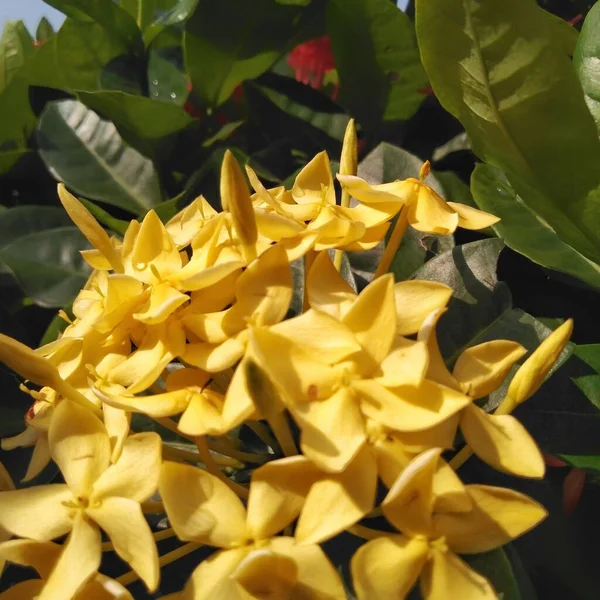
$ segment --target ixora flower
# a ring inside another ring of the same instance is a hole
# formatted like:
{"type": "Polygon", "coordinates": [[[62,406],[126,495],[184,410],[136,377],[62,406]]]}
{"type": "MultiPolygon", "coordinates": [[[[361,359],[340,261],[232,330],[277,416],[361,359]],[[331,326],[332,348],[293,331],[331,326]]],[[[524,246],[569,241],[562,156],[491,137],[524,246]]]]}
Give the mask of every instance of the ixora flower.
{"type": "Polygon", "coordinates": [[[470,568],[457,554],[476,554],[494,549],[520,536],[541,522],[547,514],[543,507],[528,497],[508,489],[482,485],[464,485],[455,477],[441,485],[435,481],[438,472],[440,449],[433,449],[416,457],[399,477],[381,505],[384,515],[401,534],[388,534],[381,531],[381,536],[368,542],[357,551],[351,561],[352,578],[359,600],[386,600],[390,598],[404,598],[420,576],[422,596],[427,600],[445,600],[450,597],[494,600],[498,596],[488,581],[470,568]]]}
{"type": "MultiPolygon", "coordinates": [[[[58,563],[64,548],[60,545],[52,542],[43,542],[22,539],[14,540],[0,544],[0,561],[4,560],[19,565],[33,568],[39,575],[40,579],[30,579],[17,583],[8,590],[0,594],[0,600],[35,600],[43,597],[45,585],[57,563],[58,563]]],[[[73,600],[133,600],[133,596],[121,584],[106,576],[98,573],[83,584],[80,590],[73,596],[73,600]]]]}
{"type": "Polygon", "coordinates": [[[42,542],[47,542],[70,532],[61,553],[38,598],[42,600],[64,600],[73,596],[88,579],[94,576],[101,562],[101,528],[113,542],[116,553],[133,567],[151,590],[156,588],[159,578],[158,556],[152,533],[142,513],[140,503],[150,497],[157,487],[161,457],[161,439],[156,433],[145,433],[129,436],[123,445],[121,456],[114,464],[110,465],[111,447],[109,436],[101,421],[88,410],[64,398],[56,407],[48,435],[51,455],[63,474],[66,483],[45,485],[0,493],[0,527],[16,536],[42,542]]]}
{"type": "Polygon", "coordinates": [[[221,549],[200,564],[195,570],[180,596],[180,600],[244,600],[252,598],[289,598],[345,600],[346,596],[343,585],[337,573],[319,546],[310,544],[300,545],[291,537],[273,537],[293,520],[295,515],[293,510],[274,510],[269,501],[271,497],[261,493],[261,488],[251,484],[247,509],[227,485],[212,475],[195,467],[164,461],[161,471],[159,489],[169,520],[180,539],[210,545],[221,549]]]}

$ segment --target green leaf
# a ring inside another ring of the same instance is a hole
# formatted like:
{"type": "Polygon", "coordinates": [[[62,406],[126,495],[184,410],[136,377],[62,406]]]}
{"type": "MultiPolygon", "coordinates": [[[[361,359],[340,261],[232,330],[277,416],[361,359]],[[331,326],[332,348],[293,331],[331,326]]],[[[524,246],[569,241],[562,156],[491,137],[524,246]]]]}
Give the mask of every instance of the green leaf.
{"type": "Polygon", "coordinates": [[[600,455],[577,455],[559,454],[558,456],[572,467],[595,472],[600,472],[600,455]]]}
{"type": "Polygon", "coordinates": [[[62,181],[77,193],[91,199],[114,205],[137,214],[143,214],[161,201],[160,184],[152,162],[124,143],[112,122],[103,120],[94,112],[75,100],[60,100],[47,105],[38,122],[36,134],[40,155],[53,176],[62,181]]]}
{"type": "Polygon", "coordinates": [[[32,151],[24,148],[24,149],[0,152],[0,174],[3,174],[7,172],[22,158],[26,155],[32,154],[32,151]]]}
{"type": "Polygon", "coordinates": [[[24,150],[27,146],[28,138],[35,126],[36,119],[29,102],[29,86],[25,78],[20,74],[13,78],[6,88],[0,92],[0,115],[5,115],[0,130],[0,147],[1,151],[24,150]]]}
{"type": "Polygon", "coordinates": [[[184,104],[189,94],[187,87],[188,83],[187,75],[179,68],[175,62],[164,57],[163,53],[151,48],[149,51],[148,68],[148,79],[149,93],[153,100],[168,102],[181,106],[184,104]]]}
{"type": "Polygon", "coordinates": [[[42,17],[37,27],[36,32],[36,40],[39,42],[44,42],[50,39],[55,33],[54,29],[52,25],[46,17],[42,17]]]}
{"type": "Polygon", "coordinates": [[[205,103],[212,107],[218,106],[227,100],[235,88],[243,81],[257,77],[273,65],[285,50],[295,31],[294,27],[302,12],[302,7],[281,5],[272,0],[219,0],[218,4],[211,0],[199,0],[192,16],[187,22],[184,37],[185,63],[193,84],[194,90],[205,103]]]}
{"type": "Polygon", "coordinates": [[[4,90],[14,76],[23,66],[27,57],[33,54],[34,50],[33,43],[33,39],[29,33],[23,21],[6,21],[4,27],[0,41],[0,90],[4,90]]]}
{"type": "Polygon", "coordinates": [[[478,207],[499,217],[501,221],[493,226],[494,231],[505,241],[506,245],[542,266],[558,270],[578,278],[594,288],[600,289],[600,267],[582,255],[562,240],[544,220],[525,204],[506,178],[501,170],[484,164],[478,164],[472,174],[471,188],[478,207]]]}
{"type": "Polygon", "coordinates": [[[591,259],[600,261],[600,198],[586,197],[600,186],[600,144],[579,83],[564,44],[556,33],[556,25],[534,0],[487,0],[483,2],[456,0],[418,0],[417,5],[417,32],[422,59],[437,97],[444,108],[460,120],[470,137],[475,153],[485,161],[502,169],[525,203],[548,222],[563,240],[591,259]]]}
{"type": "Polygon", "coordinates": [[[143,46],[140,31],[134,19],[123,9],[114,2],[107,2],[103,0],[45,0],[45,2],[77,21],[83,23],[96,23],[106,30],[126,48],[141,50],[143,46]]]}
{"type": "MultiPolygon", "coordinates": [[[[46,329],[39,344],[40,347],[44,345],[54,341],[58,339],[60,333],[62,333],[69,323],[63,319],[63,317],[58,314],[56,314],[46,329]]],[[[67,307],[70,309],[66,312],[71,312],[71,307],[67,307]]]]}
{"type": "Polygon", "coordinates": [[[113,217],[112,215],[94,203],[83,198],[79,198],[79,199],[95,218],[100,223],[115,233],[123,237],[130,222],[113,217]]]}
{"type": "Polygon", "coordinates": [[[586,16],[573,57],[573,64],[575,68],[585,95],[585,101],[595,121],[600,135],[600,2],[596,2],[586,16]]]}
{"type": "Polygon", "coordinates": [[[37,304],[44,307],[62,307],[71,301],[86,282],[90,269],[78,252],[89,246],[82,234],[72,224],[64,211],[57,208],[29,205],[10,209],[0,213],[0,260],[10,268],[25,292],[37,304]]]}
{"type": "Polygon", "coordinates": [[[367,129],[376,130],[382,121],[407,119],[414,114],[425,96],[417,91],[427,86],[427,77],[421,64],[413,26],[408,16],[388,0],[333,0],[327,4],[327,28],[335,57],[335,64],[340,80],[340,103],[367,129]]]}
{"type": "Polygon", "coordinates": [[[592,369],[591,373],[581,374],[572,378],[573,382],[596,408],[600,409],[600,344],[591,344],[587,345],[577,345],[574,352],[576,356],[592,369]]]}
{"type": "Polygon", "coordinates": [[[144,40],[147,46],[167,27],[184,23],[192,14],[196,7],[198,0],[178,0],[171,9],[164,12],[157,18],[153,22],[144,32],[144,40]]]}

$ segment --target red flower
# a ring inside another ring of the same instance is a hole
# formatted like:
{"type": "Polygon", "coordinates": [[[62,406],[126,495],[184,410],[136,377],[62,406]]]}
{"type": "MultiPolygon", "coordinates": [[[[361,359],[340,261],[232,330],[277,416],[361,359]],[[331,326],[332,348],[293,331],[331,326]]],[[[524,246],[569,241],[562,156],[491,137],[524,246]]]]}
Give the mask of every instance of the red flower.
{"type": "Polygon", "coordinates": [[[334,56],[332,52],[330,40],[328,36],[324,36],[306,42],[298,46],[288,54],[287,63],[294,69],[296,80],[317,89],[322,88],[324,75],[335,68],[334,56]]]}
{"type": "MultiPolygon", "coordinates": [[[[582,469],[572,468],[563,481],[563,509],[566,515],[572,514],[577,506],[581,497],[584,488],[586,477],[586,473],[582,469]]],[[[544,454],[544,460],[547,466],[554,467],[568,467],[567,463],[556,457],[544,454]]]]}

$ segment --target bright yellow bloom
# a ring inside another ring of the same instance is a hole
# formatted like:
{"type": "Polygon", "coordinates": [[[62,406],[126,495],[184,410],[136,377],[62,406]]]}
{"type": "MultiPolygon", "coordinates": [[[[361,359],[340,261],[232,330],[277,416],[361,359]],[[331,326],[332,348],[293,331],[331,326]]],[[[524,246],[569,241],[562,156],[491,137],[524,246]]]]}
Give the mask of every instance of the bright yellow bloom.
{"type": "Polygon", "coordinates": [[[447,235],[454,233],[457,227],[476,230],[488,227],[500,220],[495,216],[463,204],[452,202],[447,202],[428,185],[423,182],[429,173],[429,161],[422,166],[419,180],[412,178],[372,186],[358,176],[341,175],[337,176],[344,189],[352,196],[367,206],[375,207],[379,205],[395,207],[394,214],[406,205],[408,222],[412,227],[422,232],[447,235]]]}
{"type": "Polygon", "coordinates": [[[418,456],[402,473],[384,500],[382,508],[387,519],[402,534],[388,535],[369,541],[356,552],[351,562],[352,577],[359,600],[387,600],[391,598],[405,598],[420,576],[422,596],[427,600],[445,600],[449,597],[489,600],[495,600],[497,595],[487,580],[478,574],[459,558],[458,554],[476,554],[494,549],[524,534],[544,519],[547,513],[543,507],[528,497],[508,489],[482,485],[463,485],[450,469],[444,469],[440,480],[440,450],[433,449],[418,456]]]}
{"type": "MultiPolygon", "coordinates": [[[[8,590],[0,594],[0,600],[35,600],[43,597],[44,587],[57,563],[59,562],[63,546],[52,542],[41,542],[30,540],[15,540],[0,544],[0,562],[4,560],[23,566],[35,568],[41,579],[32,579],[17,583],[8,590]]],[[[97,573],[90,578],[74,595],[68,596],[67,590],[61,600],[116,600],[133,600],[133,596],[118,582],[104,575],[97,573]]]]}
{"type": "Polygon", "coordinates": [[[193,573],[180,597],[186,600],[246,600],[252,598],[291,598],[344,600],[346,596],[342,582],[326,556],[316,544],[297,545],[292,537],[272,537],[289,524],[294,517],[291,512],[274,510],[265,504],[266,499],[252,483],[247,509],[227,485],[203,470],[191,466],[165,461],[162,466],[159,487],[168,517],[179,538],[213,546],[223,549],[202,562],[193,573]]]}
{"type": "Polygon", "coordinates": [[[111,444],[108,434],[101,421],[88,410],[67,400],[62,400],[55,409],[48,435],[51,454],[63,474],[66,483],[33,487],[0,493],[0,526],[16,536],[44,542],[70,533],[60,557],[39,596],[40,600],[63,600],[72,596],[99,568],[101,557],[101,528],[109,536],[118,555],[131,565],[151,590],[156,588],[159,578],[158,556],[150,528],[143,516],[140,504],[154,493],[158,483],[161,455],[161,439],[156,433],[144,433],[131,436],[124,442],[120,457],[114,464],[110,464],[111,444]]]}
{"type": "MultiPolygon", "coordinates": [[[[460,390],[475,400],[485,397],[502,384],[514,364],[527,352],[520,344],[507,340],[495,340],[477,345],[467,349],[459,356],[451,373],[446,368],[437,343],[435,328],[437,322],[443,311],[437,311],[431,314],[419,333],[419,339],[427,343],[430,361],[427,376],[433,380],[454,389],[460,390]]],[[[463,408],[458,417],[458,422],[465,439],[476,455],[495,468],[518,476],[539,478],[543,477],[545,470],[544,460],[536,443],[517,419],[507,414],[489,414],[472,402],[463,408]]]]}

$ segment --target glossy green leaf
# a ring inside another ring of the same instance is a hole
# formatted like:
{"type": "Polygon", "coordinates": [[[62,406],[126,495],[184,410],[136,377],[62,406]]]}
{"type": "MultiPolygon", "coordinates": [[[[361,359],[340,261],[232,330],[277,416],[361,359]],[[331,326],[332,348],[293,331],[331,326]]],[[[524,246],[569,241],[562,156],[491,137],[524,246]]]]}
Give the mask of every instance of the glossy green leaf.
{"type": "Polygon", "coordinates": [[[161,201],[160,183],[152,162],[124,143],[112,122],[103,120],[94,112],[75,100],[62,100],[48,104],[38,122],[36,133],[40,155],[53,176],[84,197],[114,205],[137,214],[143,214],[161,201]]]}
{"type": "Polygon", "coordinates": [[[586,373],[578,375],[572,378],[573,382],[586,397],[596,408],[600,409],[600,344],[591,344],[587,345],[577,345],[574,352],[578,359],[584,362],[591,370],[586,373]]]}
{"type": "Polygon", "coordinates": [[[294,27],[302,12],[302,7],[277,4],[274,0],[219,0],[218,4],[211,0],[199,0],[193,14],[186,24],[184,43],[186,68],[191,77],[194,90],[207,105],[215,107],[223,103],[241,82],[259,76],[275,63],[287,47],[294,32],[294,27]]]}
{"type": "Polygon", "coordinates": [[[50,22],[46,17],[42,17],[36,29],[36,41],[40,42],[44,42],[50,39],[55,33],[53,26],[50,22]]]}
{"type": "Polygon", "coordinates": [[[144,40],[147,45],[151,43],[157,35],[158,35],[166,28],[174,25],[178,25],[185,22],[192,14],[196,7],[198,0],[178,0],[169,3],[173,5],[170,9],[163,12],[154,20],[144,32],[144,40]]]}
{"type": "Polygon", "coordinates": [[[119,4],[135,21],[142,32],[161,15],[170,10],[177,4],[177,0],[120,0],[119,4]]]}
{"type": "Polygon", "coordinates": [[[61,307],[69,303],[85,283],[90,271],[88,266],[78,252],[89,246],[82,234],[74,227],[63,209],[37,206],[24,206],[10,209],[0,213],[0,260],[9,267],[26,294],[37,304],[44,307],[61,307]]]}
{"type": "Polygon", "coordinates": [[[23,66],[27,57],[34,53],[33,39],[27,29],[23,21],[6,21],[4,27],[0,41],[0,90],[4,90],[14,76],[23,66]]]}
{"type": "Polygon", "coordinates": [[[164,53],[150,48],[148,55],[148,68],[147,77],[150,97],[155,100],[172,103],[179,106],[183,106],[189,94],[188,87],[188,80],[187,76],[178,66],[174,61],[167,58],[164,53]]]}
{"type": "Polygon", "coordinates": [[[600,289],[600,266],[589,260],[562,240],[548,223],[527,206],[511,185],[500,169],[479,163],[472,174],[471,185],[472,192],[479,208],[500,217],[501,221],[492,227],[504,241],[506,245],[542,266],[558,270],[578,278],[594,288],[600,289]]]}
{"type": "Polygon", "coordinates": [[[586,103],[595,121],[600,135],[600,3],[596,2],[586,16],[573,58],[573,63],[579,77],[585,96],[586,103]]]}
{"type": "Polygon", "coordinates": [[[35,126],[36,118],[31,108],[29,100],[29,88],[27,80],[19,73],[11,81],[5,89],[0,92],[0,115],[4,115],[0,129],[0,150],[5,151],[22,150],[27,147],[27,141],[35,126]]]}
{"type": "Polygon", "coordinates": [[[420,61],[413,25],[408,16],[388,0],[333,0],[327,4],[327,31],[330,37],[340,82],[339,102],[366,128],[374,130],[384,121],[406,119],[413,115],[425,97],[418,90],[427,86],[427,78],[420,61]]]}
{"type": "Polygon", "coordinates": [[[586,197],[600,185],[600,145],[592,118],[586,106],[581,88],[564,43],[557,43],[556,23],[532,0],[487,0],[483,2],[456,0],[417,0],[417,31],[422,60],[441,105],[461,121],[469,135],[475,152],[485,161],[504,170],[509,180],[526,204],[546,220],[563,240],[591,259],[600,261],[600,197],[586,197]]]}
{"type": "Polygon", "coordinates": [[[600,473],[600,455],[579,455],[559,454],[558,456],[569,465],[575,468],[586,470],[594,472],[600,473]]]}
{"type": "Polygon", "coordinates": [[[130,221],[115,218],[111,214],[92,202],[83,198],[79,198],[79,199],[100,224],[104,226],[112,232],[122,237],[124,236],[126,230],[129,225],[130,221]]]}

